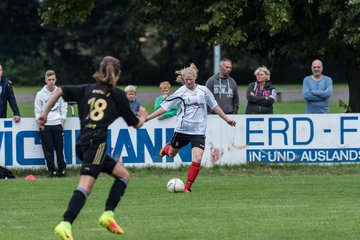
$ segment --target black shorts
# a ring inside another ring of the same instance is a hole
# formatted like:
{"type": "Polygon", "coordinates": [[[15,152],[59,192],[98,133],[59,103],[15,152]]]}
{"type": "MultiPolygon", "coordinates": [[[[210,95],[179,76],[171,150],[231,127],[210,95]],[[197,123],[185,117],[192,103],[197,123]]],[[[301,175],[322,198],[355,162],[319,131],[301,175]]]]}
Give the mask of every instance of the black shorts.
{"type": "Polygon", "coordinates": [[[179,149],[185,146],[190,142],[191,142],[191,148],[197,147],[203,150],[205,149],[205,135],[193,135],[181,133],[174,132],[171,142],[171,146],[174,148],[179,149]]]}
{"type": "Polygon", "coordinates": [[[102,143],[97,146],[76,146],[76,151],[77,155],[82,162],[81,170],[80,171],[80,175],[89,175],[95,178],[97,178],[101,172],[107,173],[107,174],[111,175],[117,163],[115,160],[106,154],[106,143],[102,143]]]}

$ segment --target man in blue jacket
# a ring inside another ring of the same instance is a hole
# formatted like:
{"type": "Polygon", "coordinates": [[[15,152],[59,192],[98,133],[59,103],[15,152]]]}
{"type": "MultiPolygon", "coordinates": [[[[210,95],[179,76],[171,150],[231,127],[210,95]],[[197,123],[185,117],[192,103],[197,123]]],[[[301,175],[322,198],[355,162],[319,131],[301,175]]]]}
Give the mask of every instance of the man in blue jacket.
{"type": "Polygon", "coordinates": [[[312,62],[311,70],[313,74],[304,78],[303,82],[302,93],[304,98],[306,102],[306,113],[329,113],[329,104],[330,98],[333,92],[333,83],[331,78],[322,74],[323,70],[323,65],[321,61],[317,59],[312,62]]]}
{"type": "Polygon", "coordinates": [[[7,78],[3,76],[3,70],[1,62],[0,65],[0,118],[6,118],[7,116],[7,105],[8,101],[12,110],[14,115],[13,119],[16,123],[21,121],[19,120],[21,120],[19,111],[14,93],[11,83],[7,78]]]}

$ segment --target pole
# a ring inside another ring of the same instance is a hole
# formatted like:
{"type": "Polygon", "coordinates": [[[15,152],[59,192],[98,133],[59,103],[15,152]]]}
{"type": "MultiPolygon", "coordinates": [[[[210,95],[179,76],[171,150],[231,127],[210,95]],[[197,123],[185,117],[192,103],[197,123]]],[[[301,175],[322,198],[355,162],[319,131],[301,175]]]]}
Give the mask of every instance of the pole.
{"type": "Polygon", "coordinates": [[[218,44],[214,46],[214,74],[218,73],[220,68],[221,48],[219,44],[218,44]]]}

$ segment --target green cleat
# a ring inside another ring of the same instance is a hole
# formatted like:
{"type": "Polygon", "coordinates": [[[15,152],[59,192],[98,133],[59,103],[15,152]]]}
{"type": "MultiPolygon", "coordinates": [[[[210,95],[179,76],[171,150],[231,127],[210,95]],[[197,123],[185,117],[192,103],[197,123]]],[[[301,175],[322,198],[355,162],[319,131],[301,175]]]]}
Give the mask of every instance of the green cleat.
{"type": "Polygon", "coordinates": [[[101,216],[99,219],[99,221],[100,225],[106,228],[111,232],[115,234],[124,234],[124,232],[121,228],[116,222],[114,218],[114,212],[112,211],[105,211],[101,216]]]}
{"type": "Polygon", "coordinates": [[[62,221],[55,227],[54,232],[57,235],[62,239],[65,240],[74,240],[73,236],[72,235],[72,225],[70,223],[66,221],[62,221]]]}

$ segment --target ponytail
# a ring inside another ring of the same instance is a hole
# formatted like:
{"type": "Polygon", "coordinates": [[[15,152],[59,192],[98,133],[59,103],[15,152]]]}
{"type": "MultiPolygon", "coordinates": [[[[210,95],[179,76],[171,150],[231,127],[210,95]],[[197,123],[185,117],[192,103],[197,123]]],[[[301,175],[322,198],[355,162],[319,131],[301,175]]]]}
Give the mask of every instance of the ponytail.
{"type": "Polygon", "coordinates": [[[105,84],[111,85],[115,85],[120,75],[121,70],[120,69],[120,62],[119,60],[115,58],[110,56],[105,56],[100,64],[99,70],[93,74],[93,78],[98,82],[105,84]]]}

